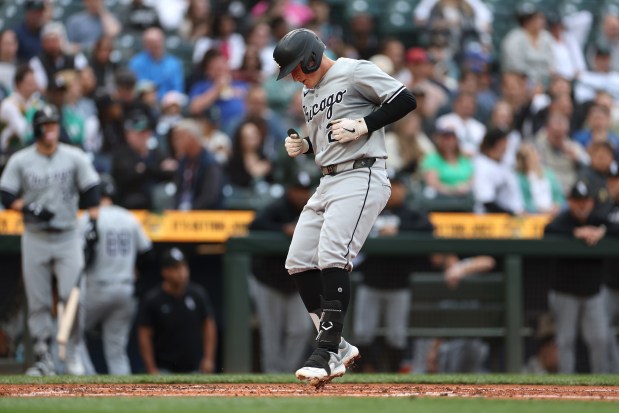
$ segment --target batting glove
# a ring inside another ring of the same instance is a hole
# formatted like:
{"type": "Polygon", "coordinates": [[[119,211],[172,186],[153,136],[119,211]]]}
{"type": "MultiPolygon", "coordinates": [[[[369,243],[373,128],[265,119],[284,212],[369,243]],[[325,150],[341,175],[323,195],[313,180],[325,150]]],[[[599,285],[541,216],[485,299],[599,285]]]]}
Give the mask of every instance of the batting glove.
{"type": "Polygon", "coordinates": [[[97,220],[91,217],[87,223],[85,230],[85,244],[84,249],[85,267],[90,268],[94,262],[95,258],[95,254],[99,238],[97,227],[97,220]]]}
{"type": "Polygon", "coordinates": [[[296,157],[302,154],[307,152],[309,149],[309,143],[304,139],[300,137],[296,134],[286,137],[284,145],[286,149],[289,156],[292,157],[296,157]]]}
{"type": "Polygon", "coordinates": [[[361,136],[368,133],[368,128],[363,118],[354,120],[346,118],[333,120],[330,124],[333,139],[339,141],[340,143],[344,143],[356,140],[361,136]]]}
{"type": "Polygon", "coordinates": [[[49,222],[53,218],[55,214],[51,211],[46,208],[42,205],[38,203],[31,203],[24,206],[22,210],[24,214],[24,219],[28,222],[49,222]]]}

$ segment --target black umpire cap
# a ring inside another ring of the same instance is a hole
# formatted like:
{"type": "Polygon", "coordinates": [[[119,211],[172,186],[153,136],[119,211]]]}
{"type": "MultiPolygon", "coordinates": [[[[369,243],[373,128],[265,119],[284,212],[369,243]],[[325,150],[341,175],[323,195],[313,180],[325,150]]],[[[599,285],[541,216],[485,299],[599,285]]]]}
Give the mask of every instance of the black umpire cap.
{"type": "Polygon", "coordinates": [[[593,198],[594,196],[589,186],[586,182],[582,180],[577,180],[574,184],[571,189],[569,195],[569,199],[584,199],[593,198]]]}
{"type": "Polygon", "coordinates": [[[161,268],[165,268],[174,267],[178,266],[179,264],[186,263],[186,258],[182,251],[178,248],[175,247],[168,250],[164,251],[162,255],[160,264],[161,268]]]}

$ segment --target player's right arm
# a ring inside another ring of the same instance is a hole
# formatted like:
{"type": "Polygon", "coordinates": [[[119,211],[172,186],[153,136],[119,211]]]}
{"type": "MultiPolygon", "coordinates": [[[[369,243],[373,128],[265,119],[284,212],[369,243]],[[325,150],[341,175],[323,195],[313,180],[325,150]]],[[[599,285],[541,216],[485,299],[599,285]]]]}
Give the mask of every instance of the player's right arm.
{"type": "Polygon", "coordinates": [[[14,155],[9,160],[0,178],[0,196],[2,204],[5,208],[20,211],[24,208],[24,202],[20,195],[21,193],[21,176],[19,164],[17,161],[18,156],[14,155]]]}
{"type": "Polygon", "coordinates": [[[284,141],[284,145],[289,156],[292,157],[296,157],[302,154],[313,153],[313,149],[311,143],[308,138],[302,138],[296,130],[292,129],[288,129],[288,135],[284,141]]]}

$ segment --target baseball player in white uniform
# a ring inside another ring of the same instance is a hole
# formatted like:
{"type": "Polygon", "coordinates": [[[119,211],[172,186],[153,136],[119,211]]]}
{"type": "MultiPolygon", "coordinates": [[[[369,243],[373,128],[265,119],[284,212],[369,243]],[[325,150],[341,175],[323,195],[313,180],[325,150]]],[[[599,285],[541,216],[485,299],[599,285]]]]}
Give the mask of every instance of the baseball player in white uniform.
{"type": "MultiPolygon", "coordinates": [[[[109,176],[101,176],[101,205],[97,222],[98,241],[92,252],[86,254],[87,258],[92,253],[92,262],[86,267],[85,322],[85,331],[89,331],[101,322],[102,327],[103,350],[109,374],[126,375],[131,373],[130,364],[126,349],[131,327],[136,311],[136,301],[134,297],[135,268],[137,255],[151,250],[152,244],[136,217],[126,209],[111,203],[116,187],[109,176]]],[[[87,351],[84,355],[84,364],[87,374],[96,374],[87,351]]],[[[85,213],[80,219],[80,228],[86,231],[89,218],[85,213]]]]}
{"type": "Polygon", "coordinates": [[[377,217],[386,204],[391,191],[386,169],[386,152],[383,127],[401,118],[416,108],[416,100],[403,84],[388,75],[371,62],[344,58],[333,60],[324,55],[325,45],[311,30],[297,29],[290,32],[279,41],[272,56],[280,68],[278,80],[290,74],[294,80],[304,85],[302,104],[309,133],[309,137],[301,137],[292,129],[284,142],[289,156],[295,157],[305,153],[313,153],[323,175],[319,186],[302,211],[293,236],[286,261],[286,268],[295,279],[300,295],[318,330],[317,347],[302,368],[296,371],[296,377],[320,388],[332,379],[343,375],[347,368],[359,355],[358,349],[340,338],[350,297],[349,273],[352,269],[352,262],[362,247],[377,217]]]}
{"type": "MultiPolygon", "coordinates": [[[[58,110],[53,106],[47,105],[36,111],[32,123],[36,140],[34,144],[18,151],[9,160],[0,180],[0,194],[4,207],[23,212],[25,229],[21,239],[22,267],[28,306],[28,326],[34,343],[35,363],[25,373],[31,375],[53,375],[55,371],[50,351],[53,329],[51,313],[52,301],[52,273],[57,278],[59,299],[66,302],[70,291],[77,282],[84,265],[81,235],[77,228],[78,199],[89,212],[88,239],[96,239],[96,220],[98,216],[99,195],[99,178],[91,162],[82,150],[59,142],[60,131],[58,110]]],[[[79,360],[76,349],[80,342],[82,321],[78,310],[69,342],[65,372],[72,374],[83,374],[83,367],[79,360]]]]}

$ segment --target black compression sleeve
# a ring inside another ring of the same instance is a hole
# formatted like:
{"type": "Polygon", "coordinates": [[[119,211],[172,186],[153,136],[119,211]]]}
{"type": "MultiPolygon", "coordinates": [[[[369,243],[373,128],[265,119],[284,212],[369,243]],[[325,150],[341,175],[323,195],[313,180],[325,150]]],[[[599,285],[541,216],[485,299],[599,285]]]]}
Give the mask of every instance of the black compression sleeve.
{"type": "Polygon", "coordinates": [[[85,208],[95,207],[99,205],[100,201],[100,186],[101,185],[97,184],[88,189],[84,192],[80,193],[80,207],[85,208]]]}
{"type": "Polygon", "coordinates": [[[367,116],[363,117],[368,128],[368,134],[396,121],[400,119],[417,107],[417,103],[415,98],[411,92],[404,88],[403,86],[400,92],[393,98],[383,105],[377,110],[367,116]]]}
{"type": "Polygon", "coordinates": [[[13,202],[19,198],[15,195],[9,192],[4,190],[0,190],[0,197],[2,205],[7,209],[10,209],[13,202]]]}
{"type": "Polygon", "coordinates": [[[512,215],[514,215],[513,211],[504,208],[497,204],[497,203],[493,201],[491,202],[487,202],[483,204],[483,205],[488,213],[506,213],[512,215]]]}

